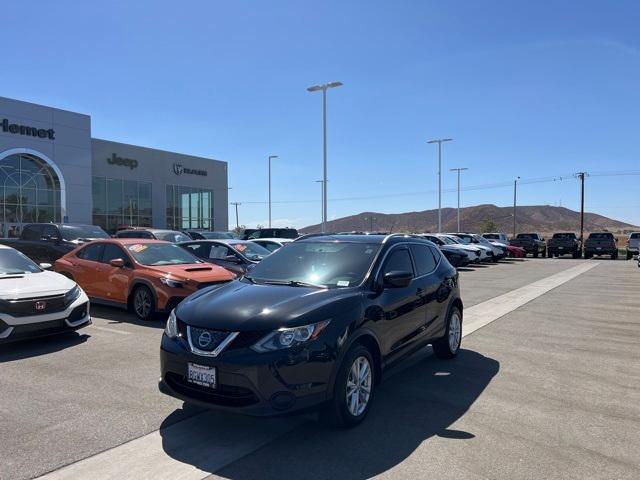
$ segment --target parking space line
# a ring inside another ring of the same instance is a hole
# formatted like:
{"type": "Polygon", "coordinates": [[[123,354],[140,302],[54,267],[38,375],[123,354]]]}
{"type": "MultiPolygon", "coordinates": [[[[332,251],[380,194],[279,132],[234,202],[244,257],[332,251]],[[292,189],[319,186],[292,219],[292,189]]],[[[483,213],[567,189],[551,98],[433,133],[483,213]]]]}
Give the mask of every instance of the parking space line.
{"type": "Polygon", "coordinates": [[[209,476],[214,472],[269,443],[307,421],[305,417],[294,417],[286,419],[258,419],[236,415],[205,412],[160,430],[154,432],[42,476],[37,480],[60,480],[83,479],[102,480],[132,478],[152,478],[156,480],[200,480],[209,476]]]}
{"type": "Polygon", "coordinates": [[[105,327],[98,326],[94,324],[93,324],[86,328],[90,328],[95,329],[102,331],[119,334],[122,335],[130,335],[130,332],[123,331],[121,330],[113,329],[105,327]]]}
{"type": "MultiPolygon", "coordinates": [[[[257,419],[235,415],[227,415],[216,412],[205,412],[69,465],[42,476],[37,480],[65,480],[90,478],[94,480],[102,480],[126,478],[153,478],[157,480],[201,480],[248,454],[274,441],[307,421],[307,417],[295,417],[284,419],[257,419]]],[[[561,285],[597,266],[596,262],[585,262],[497,297],[465,309],[463,327],[463,336],[468,335],[561,285]]],[[[130,333],[92,325],[92,328],[127,335],[130,333]]]]}
{"type": "Polygon", "coordinates": [[[468,308],[464,309],[463,337],[472,333],[535,299],[597,266],[600,262],[585,262],[545,278],[468,308]]]}

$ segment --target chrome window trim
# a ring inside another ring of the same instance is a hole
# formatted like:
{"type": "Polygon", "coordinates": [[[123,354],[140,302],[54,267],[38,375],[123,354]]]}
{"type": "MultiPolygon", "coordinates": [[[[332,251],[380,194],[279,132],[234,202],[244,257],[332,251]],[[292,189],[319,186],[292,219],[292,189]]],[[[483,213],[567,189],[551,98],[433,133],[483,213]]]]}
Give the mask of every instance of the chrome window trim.
{"type": "Polygon", "coordinates": [[[192,339],[191,332],[191,326],[187,325],[187,334],[188,342],[191,352],[198,355],[210,357],[217,357],[239,334],[239,332],[229,332],[228,336],[211,352],[201,350],[194,346],[192,339]]]}

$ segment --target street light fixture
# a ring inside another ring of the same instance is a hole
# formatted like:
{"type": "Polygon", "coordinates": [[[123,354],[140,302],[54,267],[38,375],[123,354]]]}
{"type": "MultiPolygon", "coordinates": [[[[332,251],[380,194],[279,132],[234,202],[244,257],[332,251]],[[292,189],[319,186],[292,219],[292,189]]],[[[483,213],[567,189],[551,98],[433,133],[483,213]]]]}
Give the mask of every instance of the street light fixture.
{"type": "Polygon", "coordinates": [[[460,219],[460,172],[468,170],[468,168],[464,167],[462,168],[453,168],[449,170],[452,171],[456,171],[457,173],[457,232],[461,232],[460,219]]]}
{"type": "Polygon", "coordinates": [[[268,225],[270,229],[271,227],[271,217],[272,219],[271,212],[271,160],[279,157],[276,155],[272,155],[268,157],[268,171],[269,169],[268,178],[268,202],[269,216],[268,225]]]}
{"type": "Polygon", "coordinates": [[[323,191],[323,208],[322,229],[322,233],[325,233],[327,220],[327,102],[326,98],[328,89],[342,86],[343,84],[338,81],[315,85],[307,88],[307,92],[313,92],[322,91],[323,99],[323,185],[322,183],[323,191]]]}
{"type": "Polygon", "coordinates": [[[441,220],[441,203],[442,195],[441,172],[441,146],[443,142],[448,142],[454,140],[450,138],[444,138],[442,139],[434,139],[427,142],[428,144],[432,144],[437,143],[438,145],[438,233],[441,233],[441,227],[442,229],[441,220]]]}

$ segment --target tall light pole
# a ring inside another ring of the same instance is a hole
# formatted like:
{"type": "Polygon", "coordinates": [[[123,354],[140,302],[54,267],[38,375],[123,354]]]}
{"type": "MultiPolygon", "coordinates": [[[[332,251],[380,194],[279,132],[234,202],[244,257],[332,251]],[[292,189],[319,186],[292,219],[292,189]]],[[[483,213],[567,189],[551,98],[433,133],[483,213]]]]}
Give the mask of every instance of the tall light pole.
{"type": "Polygon", "coordinates": [[[324,187],[323,189],[324,180],[316,180],[316,183],[320,183],[321,185],[321,223],[323,218],[324,220],[324,200],[323,202],[324,196],[324,187]]]}
{"type": "Polygon", "coordinates": [[[322,229],[322,233],[326,232],[327,214],[327,102],[326,98],[328,88],[335,88],[343,85],[340,81],[326,83],[312,86],[307,88],[307,91],[311,92],[322,91],[323,95],[323,210],[322,229]]]}
{"type": "Polygon", "coordinates": [[[268,225],[270,229],[271,227],[271,160],[279,157],[276,155],[272,155],[268,157],[268,171],[269,169],[268,178],[268,202],[269,216],[268,225]]]}
{"type": "Polygon", "coordinates": [[[239,202],[230,202],[232,203],[230,204],[235,206],[236,220],[236,226],[238,230],[239,228],[239,221],[238,206],[242,204],[239,202]]]}
{"type": "Polygon", "coordinates": [[[584,193],[585,175],[588,175],[587,172],[579,172],[575,174],[581,182],[581,206],[580,229],[580,240],[581,244],[583,243],[584,227],[584,193]]]}
{"type": "Polygon", "coordinates": [[[436,139],[426,142],[430,144],[438,143],[438,233],[441,233],[441,202],[442,196],[441,173],[441,146],[443,142],[448,142],[454,140],[450,138],[446,138],[442,139],[436,139]]]}
{"type": "Polygon", "coordinates": [[[516,236],[516,215],[517,193],[517,183],[520,178],[520,176],[518,176],[514,181],[514,192],[513,213],[513,238],[517,237],[516,236]]]}
{"type": "Polygon", "coordinates": [[[456,171],[457,173],[457,232],[461,232],[460,219],[460,172],[468,170],[468,168],[464,167],[462,168],[453,168],[449,170],[452,171],[456,171]]]}

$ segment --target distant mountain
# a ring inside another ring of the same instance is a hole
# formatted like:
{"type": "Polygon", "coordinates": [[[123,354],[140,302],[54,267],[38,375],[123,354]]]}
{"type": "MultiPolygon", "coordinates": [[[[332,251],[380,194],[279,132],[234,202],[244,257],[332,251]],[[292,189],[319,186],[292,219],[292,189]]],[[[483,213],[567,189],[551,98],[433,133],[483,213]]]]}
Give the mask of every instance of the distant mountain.
{"type": "MultiPolygon", "coordinates": [[[[366,212],[329,221],[327,230],[332,232],[353,231],[383,231],[420,233],[437,231],[438,211],[434,209],[417,212],[390,214],[366,212]]],[[[578,232],[580,227],[580,213],[566,208],[546,205],[536,206],[517,206],[517,232],[535,232],[545,234],[558,231],[571,231],[578,232]]],[[[496,231],[505,232],[511,234],[513,230],[513,207],[500,207],[490,204],[462,208],[460,212],[462,231],[479,232],[486,221],[491,221],[497,226],[496,231]]],[[[596,214],[584,212],[585,232],[607,230],[616,233],[639,228],[632,225],[596,214]]],[[[442,231],[453,232],[457,230],[457,210],[453,208],[442,208],[442,231]]],[[[320,225],[312,225],[300,230],[305,233],[320,232],[320,225]]]]}

